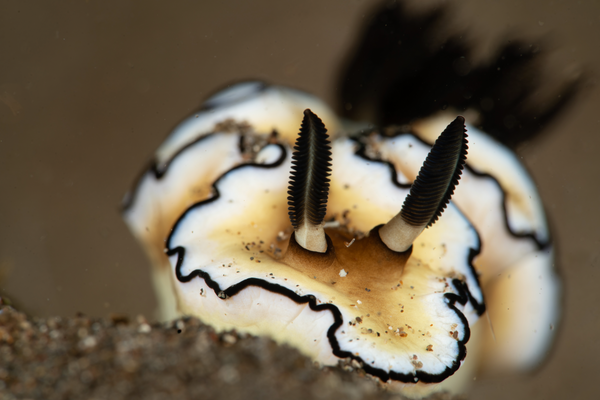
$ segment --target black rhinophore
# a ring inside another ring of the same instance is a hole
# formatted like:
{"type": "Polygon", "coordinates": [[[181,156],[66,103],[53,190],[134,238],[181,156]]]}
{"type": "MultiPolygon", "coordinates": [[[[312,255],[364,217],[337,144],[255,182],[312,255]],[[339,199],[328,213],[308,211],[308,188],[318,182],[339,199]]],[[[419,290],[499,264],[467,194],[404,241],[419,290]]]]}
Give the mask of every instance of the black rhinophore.
{"type": "Polygon", "coordinates": [[[405,198],[400,215],[405,222],[414,226],[430,226],[437,220],[446,207],[460,178],[466,159],[468,146],[465,124],[465,119],[459,116],[448,126],[438,138],[429,153],[416,179],[411,188],[409,195],[405,198]]]}
{"type": "Polygon", "coordinates": [[[305,223],[313,225],[321,224],[326,213],[331,169],[331,148],[328,134],[323,122],[310,110],[306,108],[298,139],[296,141],[292,158],[292,163],[288,191],[289,218],[295,230],[305,223]]]}

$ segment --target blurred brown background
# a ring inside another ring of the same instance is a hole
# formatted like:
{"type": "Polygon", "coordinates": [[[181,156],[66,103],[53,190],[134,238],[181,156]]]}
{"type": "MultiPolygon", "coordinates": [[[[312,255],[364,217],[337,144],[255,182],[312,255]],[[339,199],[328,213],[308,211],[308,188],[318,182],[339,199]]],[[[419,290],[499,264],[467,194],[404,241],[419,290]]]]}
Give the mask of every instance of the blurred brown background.
{"type": "MultiPolygon", "coordinates": [[[[145,257],[118,215],[119,202],[136,175],[174,125],[198,107],[207,94],[234,80],[258,78],[307,90],[334,104],[336,82],[341,64],[375,2],[353,0],[303,1],[90,1],[23,2],[0,0],[0,296],[9,296],[31,315],[73,315],[77,310],[96,317],[114,312],[152,316],[155,304],[145,257]]],[[[600,279],[600,214],[597,210],[600,193],[600,97],[592,82],[581,99],[550,128],[546,137],[522,148],[520,153],[538,183],[559,245],[558,261],[565,283],[564,317],[557,344],[547,363],[533,376],[478,382],[473,397],[492,399],[583,399],[600,398],[597,380],[600,369],[600,292],[595,285],[600,279]]],[[[596,78],[600,73],[600,3],[596,1],[557,0],[453,1],[451,22],[456,29],[469,29],[482,51],[510,34],[528,37],[549,36],[555,49],[547,65],[560,76],[568,76],[582,66],[596,78]]],[[[440,2],[431,0],[419,3],[419,7],[440,2]]]]}

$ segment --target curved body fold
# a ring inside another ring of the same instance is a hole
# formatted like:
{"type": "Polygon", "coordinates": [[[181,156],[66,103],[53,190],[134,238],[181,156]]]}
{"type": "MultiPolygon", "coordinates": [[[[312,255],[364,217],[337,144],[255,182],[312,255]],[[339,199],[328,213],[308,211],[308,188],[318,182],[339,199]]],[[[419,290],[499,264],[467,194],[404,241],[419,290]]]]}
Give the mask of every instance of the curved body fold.
{"type": "Polygon", "coordinates": [[[396,385],[406,394],[414,397],[453,384],[458,392],[464,388],[462,372],[480,365],[490,370],[529,369],[539,361],[551,341],[558,316],[559,283],[553,268],[552,246],[540,200],[532,181],[511,152],[468,124],[469,150],[466,166],[451,201],[439,219],[415,238],[408,252],[391,251],[380,239],[377,227],[390,221],[399,211],[434,141],[455,116],[443,115],[413,124],[411,132],[343,132],[341,121],[317,99],[298,91],[252,82],[237,85],[209,100],[205,109],[185,120],[158,150],[154,163],[142,174],[125,205],[124,218],[151,258],[162,320],[184,314],[197,316],[220,331],[231,329],[258,335],[269,335],[278,342],[290,344],[322,364],[335,365],[340,358],[350,357],[362,363],[367,372],[396,385]],[[314,253],[297,245],[288,215],[288,186],[295,138],[305,108],[310,108],[321,118],[331,136],[331,173],[323,228],[328,242],[326,252],[314,253]],[[492,339],[485,311],[488,311],[497,340],[492,339]]]}

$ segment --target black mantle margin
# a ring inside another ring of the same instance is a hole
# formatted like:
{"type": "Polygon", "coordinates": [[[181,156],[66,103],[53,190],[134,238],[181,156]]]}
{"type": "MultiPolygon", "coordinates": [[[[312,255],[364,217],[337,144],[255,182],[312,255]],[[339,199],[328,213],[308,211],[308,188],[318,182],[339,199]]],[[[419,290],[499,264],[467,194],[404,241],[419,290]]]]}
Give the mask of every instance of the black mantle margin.
{"type": "MultiPolygon", "coordinates": [[[[178,281],[185,284],[196,277],[202,278],[214,292],[216,296],[224,301],[236,295],[249,286],[255,286],[287,297],[299,304],[307,303],[312,310],[318,312],[327,310],[331,312],[334,318],[334,322],[328,330],[327,336],[334,355],[341,358],[350,358],[361,363],[365,372],[377,377],[385,382],[392,380],[407,383],[440,383],[457,371],[466,356],[466,344],[470,338],[470,330],[468,322],[463,313],[456,307],[456,303],[466,305],[469,301],[480,316],[485,312],[485,303],[479,303],[472,295],[465,282],[453,278],[452,283],[457,293],[446,293],[447,304],[450,309],[454,311],[464,326],[464,336],[462,340],[457,340],[458,354],[457,359],[440,374],[432,374],[418,370],[413,374],[404,374],[372,367],[361,358],[341,349],[334,333],[343,325],[342,315],[337,306],[330,304],[318,304],[315,296],[310,294],[302,296],[287,288],[258,278],[249,278],[224,289],[206,272],[198,268],[186,275],[181,272],[186,252],[185,247],[179,246],[172,248],[171,243],[172,238],[180,223],[190,211],[220,199],[220,194],[217,185],[224,176],[238,169],[251,167],[264,168],[275,168],[281,165],[287,157],[287,150],[283,145],[279,144],[282,151],[280,158],[271,164],[260,164],[250,163],[237,166],[226,172],[212,184],[214,196],[208,199],[192,205],[179,217],[167,239],[167,256],[177,256],[175,274],[178,281]]],[[[480,253],[481,243],[478,237],[478,244],[476,248],[471,248],[469,252],[468,261],[471,271],[479,284],[472,261],[480,253]]],[[[390,175],[393,184],[399,186],[394,173],[390,175]]],[[[387,163],[379,160],[371,160],[377,162],[387,163]]]]}

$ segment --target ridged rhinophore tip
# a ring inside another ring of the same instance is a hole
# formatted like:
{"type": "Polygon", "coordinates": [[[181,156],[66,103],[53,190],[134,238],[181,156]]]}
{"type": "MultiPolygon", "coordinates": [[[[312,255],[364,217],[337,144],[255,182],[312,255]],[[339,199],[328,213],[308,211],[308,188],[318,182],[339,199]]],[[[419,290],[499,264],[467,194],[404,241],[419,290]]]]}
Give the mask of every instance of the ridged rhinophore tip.
{"type": "Polygon", "coordinates": [[[464,118],[460,115],[451,123],[438,138],[428,155],[408,195],[405,200],[400,214],[405,221],[414,226],[430,226],[439,218],[449,201],[459,180],[466,160],[467,150],[467,138],[464,118]]]}
{"type": "Polygon", "coordinates": [[[416,237],[427,227],[431,226],[441,215],[448,203],[460,178],[466,160],[467,150],[467,137],[464,117],[458,116],[442,133],[438,138],[429,153],[402,207],[401,212],[380,229],[380,234],[384,243],[394,251],[404,251],[409,248],[416,237]]]}
{"type": "Polygon", "coordinates": [[[325,216],[329,189],[329,177],[331,173],[331,148],[327,130],[321,120],[310,109],[306,109],[292,157],[292,165],[288,190],[289,218],[296,232],[296,240],[303,247],[312,251],[325,252],[327,247],[322,223],[325,216]]]}

